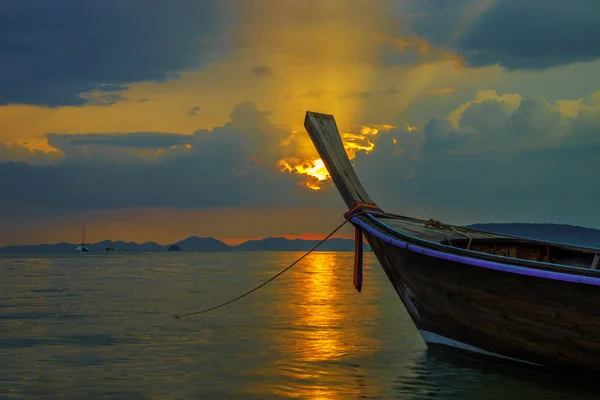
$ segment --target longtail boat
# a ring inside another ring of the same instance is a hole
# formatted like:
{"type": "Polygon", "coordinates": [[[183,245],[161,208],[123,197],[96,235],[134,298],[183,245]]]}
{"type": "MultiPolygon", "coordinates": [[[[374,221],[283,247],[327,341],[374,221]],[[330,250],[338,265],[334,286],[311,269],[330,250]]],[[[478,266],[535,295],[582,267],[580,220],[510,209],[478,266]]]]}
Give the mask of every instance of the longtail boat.
{"type": "Polygon", "coordinates": [[[347,155],[333,116],[308,111],[304,125],[341,196],[350,210],[343,215],[356,227],[356,252],[354,282],[359,292],[362,285],[362,262],[359,258],[364,235],[424,341],[429,346],[494,360],[554,370],[567,370],[579,372],[600,372],[600,249],[498,234],[388,213],[379,208],[368,195],[358,178],[347,155]]]}

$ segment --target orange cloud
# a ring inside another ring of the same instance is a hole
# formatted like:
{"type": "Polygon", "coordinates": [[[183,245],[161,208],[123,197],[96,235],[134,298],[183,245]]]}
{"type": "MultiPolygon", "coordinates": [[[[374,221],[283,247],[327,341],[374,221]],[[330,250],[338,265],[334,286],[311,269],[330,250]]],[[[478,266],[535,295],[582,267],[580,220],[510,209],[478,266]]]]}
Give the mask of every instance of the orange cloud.
{"type": "MultiPolygon", "coordinates": [[[[297,158],[285,158],[279,161],[279,166],[282,171],[304,175],[308,177],[301,184],[311,190],[320,190],[322,183],[331,178],[323,162],[320,158],[303,159],[297,158]]],[[[381,131],[389,131],[395,127],[388,124],[383,125],[366,125],[358,128],[358,133],[348,132],[342,133],[342,140],[346,151],[350,159],[354,159],[357,152],[362,150],[368,153],[373,150],[375,144],[369,140],[369,136],[375,136],[381,131]]]]}

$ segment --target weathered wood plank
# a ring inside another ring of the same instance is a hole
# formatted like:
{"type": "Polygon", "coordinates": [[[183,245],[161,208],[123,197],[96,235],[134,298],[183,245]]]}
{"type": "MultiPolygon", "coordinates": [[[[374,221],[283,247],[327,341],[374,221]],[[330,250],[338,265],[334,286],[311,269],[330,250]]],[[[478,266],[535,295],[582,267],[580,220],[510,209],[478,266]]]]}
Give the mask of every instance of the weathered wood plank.
{"type": "MultiPolygon", "coordinates": [[[[449,229],[441,229],[432,227],[428,227],[423,223],[419,223],[408,220],[386,218],[382,222],[393,228],[407,233],[418,238],[439,242],[446,240],[464,239],[468,237],[465,235],[449,229]]],[[[494,238],[502,238],[502,235],[492,235],[469,231],[468,234],[475,239],[494,238]]]]}
{"type": "Polygon", "coordinates": [[[342,142],[341,137],[333,116],[309,111],[306,114],[304,125],[312,140],[319,155],[324,163],[331,177],[347,206],[350,207],[357,202],[364,202],[371,203],[373,202],[359,180],[350,162],[342,142]]]}

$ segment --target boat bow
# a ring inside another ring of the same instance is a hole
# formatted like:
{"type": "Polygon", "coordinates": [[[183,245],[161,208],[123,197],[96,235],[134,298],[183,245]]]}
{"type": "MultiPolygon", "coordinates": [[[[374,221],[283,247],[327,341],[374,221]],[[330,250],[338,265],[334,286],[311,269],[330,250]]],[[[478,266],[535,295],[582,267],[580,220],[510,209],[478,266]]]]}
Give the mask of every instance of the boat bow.
{"type": "MultiPolygon", "coordinates": [[[[525,364],[579,372],[600,371],[600,310],[600,272],[597,268],[600,250],[491,233],[425,221],[383,212],[373,202],[356,175],[345,149],[334,116],[308,111],[304,125],[341,196],[350,210],[344,215],[356,228],[356,241],[361,243],[364,235],[422,337],[429,346],[457,350],[480,356],[525,364]]],[[[359,292],[362,285],[361,247],[357,246],[355,264],[355,285],[359,292]]]]}

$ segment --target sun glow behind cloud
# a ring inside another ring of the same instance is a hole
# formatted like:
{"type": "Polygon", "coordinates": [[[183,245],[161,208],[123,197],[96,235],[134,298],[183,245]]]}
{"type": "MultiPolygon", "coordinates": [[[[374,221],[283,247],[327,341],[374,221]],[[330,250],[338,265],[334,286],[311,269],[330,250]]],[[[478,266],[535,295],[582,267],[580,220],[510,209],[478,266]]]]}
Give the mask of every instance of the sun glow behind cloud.
{"type": "MultiPolygon", "coordinates": [[[[320,190],[322,183],[330,178],[324,163],[320,158],[305,159],[295,158],[284,158],[279,161],[279,166],[282,171],[294,172],[302,175],[306,175],[306,180],[302,181],[301,184],[311,190],[320,190]]],[[[358,151],[364,151],[368,153],[374,149],[375,145],[368,136],[375,136],[381,131],[388,131],[395,126],[384,124],[386,125],[379,125],[361,126],[357,133],[351,132],[342,133],[342,140],[346,151],[350,159],[354,159],[358,151]]]]}
{"type": "MultiPolygon", "coordinates": [[[[352,160],[357,151],[371,152],[375,144],[374,137],[382,131],[392,129],[390,121],[398,121],[398,115],[416,98],[436,90],[450,91],[447,81],[455,82],[456,67],[460,65],[456,55],[436,49],[425,40],[414,35],[402,37],[396,27],[392,11],[396,3],[389,0],[378,1],[376,6],[360,0],[339,0],[299,2],[258,0],[252,3],[241,0],[233,0],[237,7],[228,7],[233,28],[224,39],[228,56],[163,82],[136,82],[111,94],[115,102],[108,105],[100,101],[80,107],[63,107],[51,108],[11,105],[0,108],[0,119],[6,129],[0,133],[0,140],[6,143],[17,143],[47,152],[54,150],[45,139],[46,132],[73,133],[157,131],[191,135],[198,129],[211,129],[228,123],[231,119],[230,112],[239,103],[250,99],[269,116],[269,120],[280,129],[292,133],[279,147],[277,155],[270,147],[261,154],[252,154],[257,163],[268,163],[271,168],[307,176],[304,186],[317,191],[329,177],[303,127],[297,127],[307,110],[333,114],[341,131],[346,150],[352,160]],[[405,61],[389,67],[383,60],[391,52],[405,61]],[[433,81],[438,76],[446,76],[440,84],[433,81]]],[[[188,148],[175,149],[138,150],[147,159],[187,153],[188,148]]],[[[256,142],[271,142],[256,133],[256,142]]],[[[107,147],[106,152],[126,153],[122,150],[107,147]]],[[[90,93],[87,98],[98,99],[99,93],[90,93]]]]}
{"type": "MultiPolygon", "coordinates": [[[[269,75],[261,74],[265,83],[262,90],[269,92],[272,97],[281,99],[274,114],[284,122],[303,120],[306,110],[313,110],[334,115],[338,126],[343,133],[344,145],[351,159],[358,150],[371,151],[374,145],[368,138],[383,129],[391,129],[389,125],[373,126],[356,124],[359,110],[365,98],[369,96],[376,69],[374,65],[382,48],[376,44],[381,42],[381,27],[389,22],[387,15],[391,2],[381,1],[380,7],[374,7],[363,2],[342,0],[297,2],[283,1],[274,3],[264,0],[264,7],[240,1],[238,30],[231,39],[247,49],[243,55],[246,60],[253,60],[256,65],[268,66],[269,75]]],[[[292,136],[282,146],[283,157],[278,162],[279,170],[304,175],[308,178],[302,184],[311,190],[319,190],[323,182],[330,178],[303,128],[292,128],[292,136]]]]}

